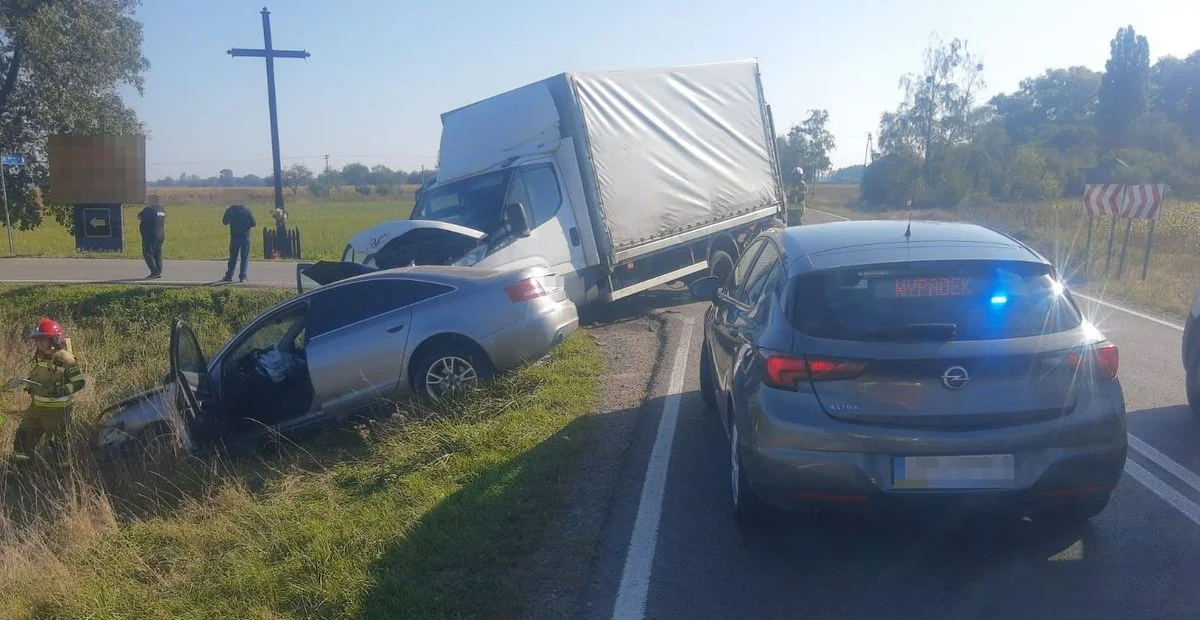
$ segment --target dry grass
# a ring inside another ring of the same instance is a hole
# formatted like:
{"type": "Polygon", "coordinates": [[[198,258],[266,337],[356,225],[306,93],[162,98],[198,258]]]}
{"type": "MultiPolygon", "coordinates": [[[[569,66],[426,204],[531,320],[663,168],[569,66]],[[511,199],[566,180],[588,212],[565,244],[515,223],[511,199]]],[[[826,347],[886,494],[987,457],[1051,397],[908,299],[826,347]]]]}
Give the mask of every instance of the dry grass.
{"type": "MultiPolygon", "coordinates": [[[[1200,282],[1200,203],[1167,199],[1162,217],[1156,225],[1146,278],[1141,279],[1150,226],[1148,222],[1120,220],[1112,231],[1112,217],[1098,217],[1093,223],[1090,256],[1088,252],[1088,219],[1083,213],[1081,199],[1035,203],[1007,203],[991,201],[968,200],[953,210],[915,210],[911,217],[922,219],[972,221],[1017,234],[1058,265],[1073,282],[1091,292],[1116,300],[1128,301],[1180,316],[1186,315],[1200,282]],[[1120,270],[1121,251],[1128,226],[1129,234],[1123,270],[1120,270]],[[1107,253],[1112,239],[1112,252],[1107,253]]],[[[836,193],[842,199],[816,207],[841,215],[857,218],[871,217],[896,219],[906,217],[905,211],[874,211],[857,204],[857,191],[846,189],[836,193]]]]}
{"type": "MultiPolygon", "coordinates": [[[[348,428],[317,430],[318,441],[282,442],[272,451],[197,458],[168,453],[157,458],[104,459],[90,452],[83,440],[102,403],[154,384],[165,369],[167,317],[180,313],[197,325],[209,351],[249,317],[287,294],[259,291],[83,286],[0,288],[0,324],[12,326],[0,333],[0,372],[4,378],[20,371],[29,349],[20,326],[42,312],[61,317],[85,366],[90,385],[80,398],[75,441],[61,458],[0,467],[0,618],[235,618],[334,617],[375,618],[463,616],[518,617],[523,593],[510,590],[503,576],[536,545],[565,495],[559,475],[584,445],[585,433],[570,424],[593,409],[604,362],[587,334],[576,334],[547,361],[503,379],[483,394],[431,411],[407,409],[348,428]]],[[[4,406],[21,404],[9,397],[4,406]]]]}

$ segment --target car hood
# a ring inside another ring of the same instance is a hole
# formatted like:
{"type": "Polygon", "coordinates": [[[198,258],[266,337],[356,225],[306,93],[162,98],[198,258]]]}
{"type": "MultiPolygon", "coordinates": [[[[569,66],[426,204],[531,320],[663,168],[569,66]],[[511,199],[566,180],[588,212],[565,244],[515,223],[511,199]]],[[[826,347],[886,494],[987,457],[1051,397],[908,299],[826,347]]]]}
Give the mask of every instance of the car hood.
{"type": "Polygon", "coordinates": [[[485,237],[486,233],[472,228],[450,223],[431,220],[394,220],[379,224],[355,234],[348,243],[357,255],[371,255],[392,240],[416,230],[430,230],[441,231],[450,236],[462,236],[474,241],[479,241],[485,237]]]}
{"type": "Polygon", "coordinates": [[[170,411],[173,400],[172,384],[167,384],[137,394],[110,405],[101,414],[102,427],[96,439],[99,445],[119,445],[130,437],[135,435],[149,424],[157,422],[170,422],[170,411]]]}
{"type": "Polygon", "coordinates": [[[164,397],[168,386],[164,384],[143,391],[116,402],[106,407],[101,414],[101,418],[106,420],[114,415],[118,415],[130,407],[147,401],[160,400],[164,397]]]}

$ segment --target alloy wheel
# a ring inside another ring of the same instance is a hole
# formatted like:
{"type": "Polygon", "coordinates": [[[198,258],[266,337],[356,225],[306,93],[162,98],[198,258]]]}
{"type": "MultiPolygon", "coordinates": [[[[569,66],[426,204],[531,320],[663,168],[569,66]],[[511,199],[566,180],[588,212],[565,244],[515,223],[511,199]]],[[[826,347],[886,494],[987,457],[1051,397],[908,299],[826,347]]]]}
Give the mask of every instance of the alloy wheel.
{"type": "Polygon", "coordinates": [[[475,388],[478,384],[478,375],[473,365],[466,359],[456,356],[445,356],[437,359],[431,364],[425,375],[426,392],[433,398],[441,398],[458,392],[475,388]]]}

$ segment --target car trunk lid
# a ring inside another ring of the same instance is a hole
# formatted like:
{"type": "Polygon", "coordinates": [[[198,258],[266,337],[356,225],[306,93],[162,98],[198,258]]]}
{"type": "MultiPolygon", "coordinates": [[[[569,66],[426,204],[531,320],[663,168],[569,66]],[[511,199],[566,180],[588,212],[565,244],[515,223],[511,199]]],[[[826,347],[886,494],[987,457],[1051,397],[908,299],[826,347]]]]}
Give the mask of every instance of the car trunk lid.
{"type": "Polygon", "coordinates": [[[996,342],[996,351],[982,353],[959,347],[947,346],[936,352],[897,351],[892,354],[849,358],[811,353],[804,354],[805,361],[819,369],[839,364],[843,371],[814,374],[810,383],[826,413],[835,418],[890,425],[957,428],[1022,424],[1068,415],[1077,404],[1081,382],[1081,347],[1052,347],[1044,351],[1037,345],[1014,346],[1010,343],[996,342]]]}
{"type": "Polygon", "coordinates": [[[1038,263],[948,262],[864,268],[806,275],[796,283],[792,317],[798,332],[790,363],[802,369],[796,376],[809,384],[827,414],[838,419],[909,427],[958,428],[1016,425],[1068,415],[1077,406],[1081,389],[1095,378],[1092,347],[1097,341],[1048,266],[1038,263]]]}

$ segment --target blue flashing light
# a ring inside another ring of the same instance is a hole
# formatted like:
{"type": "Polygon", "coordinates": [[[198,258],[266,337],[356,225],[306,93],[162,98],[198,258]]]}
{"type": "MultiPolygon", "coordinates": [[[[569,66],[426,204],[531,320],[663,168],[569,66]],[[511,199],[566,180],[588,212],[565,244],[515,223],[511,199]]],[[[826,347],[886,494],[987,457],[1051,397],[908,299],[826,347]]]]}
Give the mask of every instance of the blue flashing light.
{"type": "Polygon", "coordinates": [[[996,305],[1002,305],[1007,303],[1008,299],[1007,295],[1003,294],[994,294],[991,299],[991,304],[996,305]]]}

